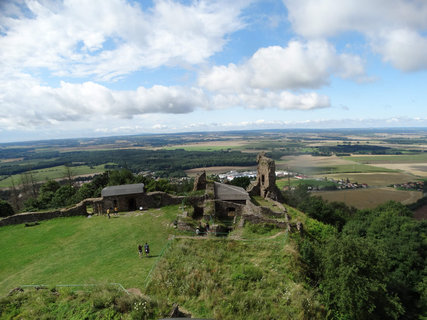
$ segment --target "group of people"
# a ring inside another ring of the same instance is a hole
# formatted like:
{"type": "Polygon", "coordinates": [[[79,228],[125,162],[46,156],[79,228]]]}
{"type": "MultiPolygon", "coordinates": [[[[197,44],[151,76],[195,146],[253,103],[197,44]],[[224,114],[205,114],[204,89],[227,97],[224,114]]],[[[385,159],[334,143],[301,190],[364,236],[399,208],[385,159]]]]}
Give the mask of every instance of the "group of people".
{"type": "MultiPolygon", "coordinates": [[[[112,209],[111,207],[107,209],[107,214],[109,220],[110,218],[110,217],[113,211],[113,207],[112,209]]],[[[117,216],[118,216],[118,209],[116,206],[114,209],[114,215],[117,216]]]]}
{"type": "MultiPolygon", "coordinates": [[[[148,257],[149,253],[150,253],[150,249],[148,243],[146,242],[144,246],[144,251],[146,256],[148,257]]],[[[142,245],[140,243],[138,246],[138,251],[140,259],[142,257],[143,249],[142,245]]]]}
{"type": "Polygon", "coordinates": [[[205,227],[203,228],[201,224],[199,224],[199,225],[196,229],[196,233],[197,235],[201,235],[208,234],[209,230],[209,223],[206,223],[205,227]]]}

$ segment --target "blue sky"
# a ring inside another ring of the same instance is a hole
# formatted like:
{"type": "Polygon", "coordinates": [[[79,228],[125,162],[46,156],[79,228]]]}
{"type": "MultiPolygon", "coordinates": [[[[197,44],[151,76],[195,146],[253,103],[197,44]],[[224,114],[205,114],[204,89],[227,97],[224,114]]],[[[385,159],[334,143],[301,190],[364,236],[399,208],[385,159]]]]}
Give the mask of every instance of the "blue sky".
{"type": "Polygon", "coordinates": [[[299,128],[427,127],[427,2],[423,0],[270,0],[259,1],[235,0],[184,1],[162,0],[147,1],[105,0],[25,1],[0,1],[0,142],[43,139],[102,136],[128,134],[262,129],[299,128]]]}

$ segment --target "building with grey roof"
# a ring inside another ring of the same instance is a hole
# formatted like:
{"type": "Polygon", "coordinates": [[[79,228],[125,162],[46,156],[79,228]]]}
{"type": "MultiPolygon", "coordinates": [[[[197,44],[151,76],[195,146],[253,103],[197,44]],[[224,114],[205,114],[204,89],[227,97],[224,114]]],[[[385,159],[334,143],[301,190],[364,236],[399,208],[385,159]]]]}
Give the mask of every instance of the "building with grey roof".
{"type": "Polygon", "coordinates": [[[236,203],[245,204],[246,204],[246,201],[250,200],[250,198],[248,192],[244,189],[240,187],[232,185],[219,183],[215,182],[214,185],[214,189],[215,199],[223,201],[227,201],[236,203]]]}
{"type": "Polygon", "coordinates": [[[116,196],[127,195],[135,194],[144,193],[144,186],[143,182],[138,184],[130,184],[114,186],[105,187],[101,192],[101,196],[104,197],[116,196]]]}
{"type": "Polygon", "coordinates": [[[118,211],[131,211],[143,206],[144,200],[144,184],[141,183],[137,184],[128,184],[124,185],[114,186],[105,187],[101,192],[103,207],[107,209],[110,208],[112,209],[117,208],[118,211]]]}

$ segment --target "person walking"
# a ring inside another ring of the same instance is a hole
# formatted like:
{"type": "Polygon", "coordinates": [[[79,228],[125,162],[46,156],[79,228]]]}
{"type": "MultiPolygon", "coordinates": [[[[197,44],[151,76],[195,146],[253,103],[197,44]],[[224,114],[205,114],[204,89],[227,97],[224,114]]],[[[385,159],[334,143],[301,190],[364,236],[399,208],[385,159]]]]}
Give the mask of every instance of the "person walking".
{"type": "Polygon", "coordinates": [[[140,244],[139,243],[138,248],[139,257],[142,258],[142,245],[140,244]]]}
{"type": "Polygon", "coordinates": [[[148,257],[150,251],[148,243],[146,242],[144,246],[146,256],[148,257]]]}

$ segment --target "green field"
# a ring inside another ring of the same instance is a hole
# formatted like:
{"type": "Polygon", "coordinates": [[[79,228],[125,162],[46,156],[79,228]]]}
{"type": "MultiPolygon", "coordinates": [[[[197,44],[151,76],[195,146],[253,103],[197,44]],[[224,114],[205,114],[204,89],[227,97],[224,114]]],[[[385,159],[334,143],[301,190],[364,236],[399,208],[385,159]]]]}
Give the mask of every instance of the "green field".
{"type": "MultiPolygon", "coordinates": [[[[305,174],[314,175],[324,174],[347,173],[358,173],[381,172],[395,172],[396,170],[372,166],[355,162],[354,164],[337,165],[321,166],[314,166],[310,165],[308,166],[300,165],[296,165],[292,167],[289,167],[290,170],[301,173],[305,174]]],[[[287,169],[288,167],[285,161],[277,161],[276,164],[278,169],[287,169]]]]}
{"type": "Polygon", "coordinates": [[[330,181],[311,179],[298,179],[292,178],[288,180],[287,178],[284,178],[276,180],[276,184],[281,190],[290,184],[291,187],[302,185],[304,185],[322,188],[323,187],[332,187],[336,185],[336,184],[330,181]]]}
{"type": "Polygon", "coordinates": [[[364,164],[371,164],[394,163],[423,163],[427,162],[427,153],[422,153],[415,154],[393,155],[378,155],[360,156],[356,156],[344,157],[344,159],[353,161],[364,164]]]}
{"type": "Polygon", "coordinates": [[[388,186],[392,184],[398,184],[418,180],[419,178],[407,173],[401,172],[390,172],[384,173],[378,172],[380,173],[346,173],[327,175],[320,175],[317,177],[321,178],[326,176],[329,179],[337,179],[335,180],[344,179],[348,179],[352,182],[365,183],[371,186],[388,186]]]}
{"type": "MultiPolygon", "coordinates": [[[[57,166],[44,169],[35,170],[28,172],[32,174],[35,182],[42,182],[51,179],[64,179],[67,177],[66,170],[66,166],[57,166]]],[[[70,167],[72,176],[76,176],[90,174],[101,173],[105,171],[105,165],[100,165],[91,167],[84,165],[80,166],[76,166],[70,167]]],[[[5,188],[12,187],[12,179],[13,179],[15,186],[21,184],[21,174],[17,174],[10,177],[7,177],[0,181],[0,188],[5,188]]]]}
{"type": "Polygon", "coordinates": [[[358,209],[369,209],[374,208],[383,203],[391,200],[405,204],[413,203],[422,197],[422,193],[415,191],[404,191],[391,188],[370,188],[366,189],[345,190],[335,191],[324,191],[311,193],[314,195],[320,196],[324,199],[331,202],[343,202],[349,206],[352,206],[358,209]]]}
{"type": "Polygon", "coordinates": [[[104,216],[61,218],[41,222],[39,226],[29,227],[22,225],[0,227],[0,295],[4,295],[11,289],[20,285],[37,284],[42,284],[51,286],[59,284],[120,283],[127,288],[134,287],[143,288],[148,274],[155,263],[159,254],[166,244],[170,230],[168,226],[178,213],[177,205],[156,210],[144,211],[142,215],[121,214],[120,217],[108,219],[104,216]],[[150,244],[152,257],[140,259],[137,253],[137,245],[146,241],[150,244]]]}
{"type": "Polygon", "coordinates": [[[204,151],[208,152],[208,151],[235,150],[242,149],[242,147],[240,146],[235,146],[231,145],[229,146],[203,145],[198,146],[194,145],[176,145],[178,146],[173,146],[165,147],[161,148],[164,150],[174,150],[181,149],[187,151],[204,151]]]}

